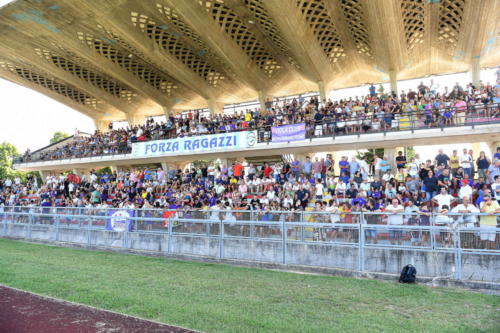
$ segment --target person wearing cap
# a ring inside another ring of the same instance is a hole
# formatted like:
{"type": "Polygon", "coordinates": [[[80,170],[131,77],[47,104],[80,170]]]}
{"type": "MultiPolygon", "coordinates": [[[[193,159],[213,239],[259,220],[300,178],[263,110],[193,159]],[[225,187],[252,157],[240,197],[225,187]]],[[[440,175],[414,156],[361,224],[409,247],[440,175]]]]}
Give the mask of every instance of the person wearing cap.
{"type": "Polygon", "coordinates": [[[487,213],[487,216],[481,216],[480,221],[480,227],[481,229],[480,236],[482,242],[483,240],[485,249],[494,249],[496,238],[496,233],[497,217],[494,215],[500,213],[500,206],[497,201],[493,200],[490,194],[484,195],[484,200],[481,204],[480,208],[481,213],[487,213]]]}

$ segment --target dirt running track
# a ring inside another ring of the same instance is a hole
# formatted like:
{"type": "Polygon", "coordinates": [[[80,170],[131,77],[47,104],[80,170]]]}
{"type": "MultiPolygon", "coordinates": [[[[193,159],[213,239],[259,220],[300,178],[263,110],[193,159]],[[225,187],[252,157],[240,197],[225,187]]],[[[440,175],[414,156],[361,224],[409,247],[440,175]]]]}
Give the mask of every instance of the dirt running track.
{"type": "Polygon", "coordinates": [[[93,308],[81,305],[39,296],[31,293],[9,288],[4,286],[0,286],[0,333],[99,333],[158,332],[170,332],[175,333],[194,332],[182,328],[165,325],[158,323],[93,308]]]}

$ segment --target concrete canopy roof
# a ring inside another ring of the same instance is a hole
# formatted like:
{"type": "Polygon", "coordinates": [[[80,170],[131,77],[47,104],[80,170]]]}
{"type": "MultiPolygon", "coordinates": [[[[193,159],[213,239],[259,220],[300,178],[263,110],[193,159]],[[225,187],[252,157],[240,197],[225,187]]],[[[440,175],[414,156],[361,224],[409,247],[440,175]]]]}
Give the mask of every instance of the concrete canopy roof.
{"type": "Polygon", "coordinates": [[[192,109],[291,94],[348,87],[373,82],[388,82],[391,78],[404,79],[470,70],[473,64],[483,67],[498,66],[500,59],[500,0],[84,0],[18,0],[0,9],[0,77],[41,92],[99,121],[132,119],[177,110],[192,109]]]}

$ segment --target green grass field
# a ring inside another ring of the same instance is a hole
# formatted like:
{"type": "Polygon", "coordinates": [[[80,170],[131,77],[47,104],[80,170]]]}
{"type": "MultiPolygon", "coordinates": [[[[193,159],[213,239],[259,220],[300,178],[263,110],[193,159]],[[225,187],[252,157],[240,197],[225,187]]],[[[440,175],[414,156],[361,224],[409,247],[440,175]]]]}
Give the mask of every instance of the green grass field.
{"type": "Polygon", "coordinates": [[[359,279],[309,275],[149,257],[55,247],[0,239],[0,284],[132,315],[208,332],[500,332],[500,297],[464,291],[359,279]]]}

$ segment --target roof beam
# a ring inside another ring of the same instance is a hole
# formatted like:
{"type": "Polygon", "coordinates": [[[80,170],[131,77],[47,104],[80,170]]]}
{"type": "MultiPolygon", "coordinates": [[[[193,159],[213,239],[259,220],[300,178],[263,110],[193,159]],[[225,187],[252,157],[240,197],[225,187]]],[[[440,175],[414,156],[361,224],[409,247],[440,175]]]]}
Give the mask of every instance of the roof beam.
{"type": "Polygon", "coordinates": [[[396,73],[404,67],[408,60],[407,46],[405,40],[403,24],[401,15],[400,2],[397,0],[363,0],[362,4],[365,9],[367,25],[372,33],[371,40],[378,41],[373,45],[374,57],[379,65],[379,69],[387,72],[396,71],[396,73]]]}
{"type": "Polygon", "coordinates": [[[62,81],[78,88],[88,94],[98,97],[104,102],[125,113],[133,113],[137,110],[137,105],[124,103],[123,101],[116,97],[111,95],[105,91],[92,85],[86,81],[80,79],[68,72],[58,67],[53,64],[49,64],[44,58],[36,59],[35,57],[28,58],[26,55],[35,54],[34,47],[30,47],[25,43],[22,44],[11,40],[8,42],[9,46],[4,45],[4,41],[0,42],[0,46],[5,50],[8,49],[10,54],[29,63],[42,70],[43,72],[50,73],[62,81]],[[13,45],[14,49],[11,48],[13,45]]]}
{"type": "Polygon", "coordinates": [[[223,30],[220,26],[213,22],[207,13],[198,3],[198,1],[186,1],[164,0],[170,7],[175,9],[186,23],[190,26],[203,38],[205,43],[228,64],[239,80],[246,83],[251,88],[256,91],[262,90],[267,91],[270,87],[269,81],[265,74],[253,61],[223,30]]]}
{"type": "Polygon", "coordinates": [[[301,68],[301,73],[308,79],[316,83],[321,81],[328,82],[333,78],[333,70],[321,47],[318,43],[308,24],[304,20],[302,14],[295,4],[289,0],[264,0],[262,3],[287,42],[295,59],[301,68]]]}
{"type": "Polygon", "coordinates": [[[457,50],[463,50],[464,54],[471,55],[469,62],[474,58],[479,57],[479,58],[487,52],[486,48],[489,38],[495,38],[494,34],[496,25],[498,22],[498,15],[500,8],[499,1],[490,0],[467,1],[464,11],[464,16],[457,46],[457,50]]]}
{"type": "Polygon", "coordinates": [[[342,13],[341,5],[339,0],[327,0],[323,1],[325,6],[330,16],[335,23],[338,33],[340,37],[343,42],[344,48],[346,55],[350,60],[350,72],[356,75],[358,82],[362,82],[362,79],[360,75],[360,69],[367,66],[366,60],[357,52],[357,48],[350,31],[348,26],[352,22],[348,22],[345,17],[342,13]]]}
{"type": "Polygon", "coordinates": [[[0,68],[0,77],[17,84],[28,88],[38,92],[51,98],[81,113],[93,119],[99,120],[114,119],[114,117],[108,118],[108,116],[104,114],[104,112],[95,110],[78,103],[67,97],[57,93],[49,89],[42,86],[29,81],[7,70],[0,68]]]}
{"type": "MultiPolygon", "coordinates": [[[[24,32],[30,38],[37,38],[44,41],[47,45],[60,40],[65,48],[87,61],[91,63],[102,72],[115,79],[124,83],[145,97],[149,98],[160,105],[170,104],[174,103],[174,98],[169,97],[164,94],[147,83],[110,60],[100,55],[94,50],[83,44],[77,37],[78,32],[91,33],[96,29],[89,29],[84,26],[78,25],[79,21],[75,18],[81,16],[77,14],[71,15],[71,22],[68,22],[68,15],[58,11],[51,12],[54,22],[61,22],[56,27],[58,32],[38,29],[37,26],[26,26],[24,32]]],[[[28,7],[41,11],[46,10],[41,2],[31,2],[28,7]]],[[[15,25],[16,21],[8,17],[5,23],[15,25]]],[[[16,37],[20,31],[12,31],[16,37]]]]}
{"type": "Polygon", "coordinates": [[[206,99],[211,98],[215,95],[215,91],[199,76],[174,56],[161,49],[158,44],[139,31],[139,29],[133,26],[131,20],[131,10],[146,14],[154,21],[158,20],[144,7],[142,2],[120,1],[119,5],[115,1],[103,0],[98,8],[90,3],[68,2],[79,8],[84,7],[86,11],[92,13],[98,22],[102,23],[105,27],[115,32],[126,40],[135,48],[148,56],[157,68],[167,73],[174,78],[199,95],[206,99]]]}

